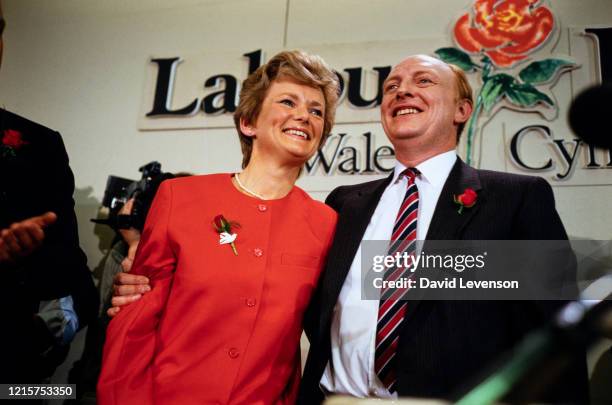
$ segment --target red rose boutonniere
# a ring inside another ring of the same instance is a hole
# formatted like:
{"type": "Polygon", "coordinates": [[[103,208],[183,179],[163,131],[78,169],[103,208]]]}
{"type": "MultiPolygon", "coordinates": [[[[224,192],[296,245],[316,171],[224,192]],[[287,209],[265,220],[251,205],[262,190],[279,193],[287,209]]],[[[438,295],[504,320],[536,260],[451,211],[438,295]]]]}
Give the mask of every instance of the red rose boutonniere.
{"type": "Polygon", "coordinates": [[[458,214],[462,214],[464,209],[473,207],[476,203],[477,199],[477,194],[474,190],[470,188],[466,188],[462,194],[458,195],[454,195],[454,202],[459,205],[458,214]]]}
{"type": "Polygon", "coordinates": [[[8,129],[4,131],[1,141],[0,151],[0,155],[4,158],[9,157],[16,158],[16,151],[29,143],[22,139],[22,135],[19,131],[8,129]]]}
{"type": "Polygon", "coordinates": [[[220,214],[214,217],[213,226],[215,230],[216,230],[220,237],[219,243],[222,245],[225,244],[230,244],[233,251],[236,256],[238,255],[234,242],[237,237],[237,233],[232,233],[232,226],[239,229],[240,225],[237,223],[232,221],[228,221],[223,215],[220,214]]]}

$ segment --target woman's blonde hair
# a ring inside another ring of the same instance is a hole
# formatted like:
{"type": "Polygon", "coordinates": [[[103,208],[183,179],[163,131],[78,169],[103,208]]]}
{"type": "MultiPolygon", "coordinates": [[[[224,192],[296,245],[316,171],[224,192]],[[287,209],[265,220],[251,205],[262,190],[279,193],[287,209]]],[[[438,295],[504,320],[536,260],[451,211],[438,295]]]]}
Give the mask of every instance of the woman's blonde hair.
{"type": "Polygon", "coordinates": [[[289,78],[301,84],[322,90],[325,102],[323,135],[319,147],[322,147],[332,128],[334,123],[335,112],[339,95],[339,82],[336,75],[319,56],[308,54],[299,50],[280,52],[250,75],[243,82],[238,106],[234,114],[234,121],[239,135],[243,157],[242,168],[246,167],[250,161],[253,144],[253,138],[242,133],[240,126],[241,119],[248,124],[254,124],[257,119],[268,90],[274,81],[283,78],[289,78]]]}

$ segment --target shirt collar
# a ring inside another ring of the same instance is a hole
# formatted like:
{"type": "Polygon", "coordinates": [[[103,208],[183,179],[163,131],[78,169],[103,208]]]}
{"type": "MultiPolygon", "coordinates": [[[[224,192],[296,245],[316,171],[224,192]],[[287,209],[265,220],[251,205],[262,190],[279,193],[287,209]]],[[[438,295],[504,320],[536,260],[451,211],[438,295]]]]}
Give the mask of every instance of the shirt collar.
{"type": "MultiPolygon", "coordinates": [[[[420,173],[420,178],[435,186],[441,187],[448,177],[451,170],[457,159],[456,150],[451,150],[432,157],[416,166],[420,173]]],[[[400,175],[407,167],[398,161],[394,169],[394,174],[392,184],[398,181],[400,175]]]]}

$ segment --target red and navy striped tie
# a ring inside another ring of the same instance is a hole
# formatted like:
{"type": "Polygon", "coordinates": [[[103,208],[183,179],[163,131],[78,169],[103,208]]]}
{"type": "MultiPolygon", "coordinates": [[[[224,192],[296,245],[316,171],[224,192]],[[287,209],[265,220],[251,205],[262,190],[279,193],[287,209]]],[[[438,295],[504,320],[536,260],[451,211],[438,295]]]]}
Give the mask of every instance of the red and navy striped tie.
{"type": "MultiPolygon", "coordinates": [[[[405,297],[409,289],[398,288],[392,289],[383,287],[379,304],[375,356],[375,371],[381,381],[391,393],[396,391],[396,381],[397,377],[395,359],[399,338],[400,326],[403,320],[407,305],[405,297]]],[[[407,189],[402,203],[397,215],[390,242],[388,253],[390,257],[405,252],[409,255],[414,254],[416,243],[416,237],[418,210],[418,190],[414,180],[419,173],[416,168],[408,168],[401,174],[407,177],[408,182],[407,189]]],[[[407,277],[412,274],[409,268],[399,266],[387,270],[384,275],[384,281],[392,281],[407,277]]]]}

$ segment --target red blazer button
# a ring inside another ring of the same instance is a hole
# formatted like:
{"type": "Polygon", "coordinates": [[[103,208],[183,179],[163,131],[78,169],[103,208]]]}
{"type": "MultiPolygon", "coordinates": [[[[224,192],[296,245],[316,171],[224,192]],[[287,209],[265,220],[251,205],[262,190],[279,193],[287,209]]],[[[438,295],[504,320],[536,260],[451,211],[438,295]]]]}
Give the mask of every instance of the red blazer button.
{"type": "Polygon", "coordinates": [[[236,348],[231,348],[228,350],[228,354],[230,358],[234,359],[238,357],[239,357],[240,353],[238,349],[236,348]]]}

